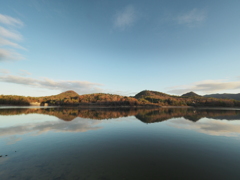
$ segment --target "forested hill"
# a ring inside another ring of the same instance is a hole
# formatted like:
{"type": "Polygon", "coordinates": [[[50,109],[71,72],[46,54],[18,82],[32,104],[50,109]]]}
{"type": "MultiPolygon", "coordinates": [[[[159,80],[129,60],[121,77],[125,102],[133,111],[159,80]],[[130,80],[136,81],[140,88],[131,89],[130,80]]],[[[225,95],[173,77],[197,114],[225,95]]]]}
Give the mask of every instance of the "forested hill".
{"type": "Polygon", "coordinates": [[[192,92],[187,93],[181,96],[176,96],[163,93],[155,91],[146,90],[138,93],[133,97],[123,96],[113,94],[99,93],[80,95],[73,91],[68,91],[61,93],[57,95],[40,97],[31,97],[8,95],[0,95],[0,105],[45,105],[64,106],[68,105],[75,106],[110,106],[108,107],[117,106],[137,106],[148,106],[152,107],[169,106],[184,106],[207,107],[240,107],[240,101],[233,100],[229,99],[220,99],[209,97],[204,97],[192,92]]]}
{"type": "Polygon", "coordinates": [[[229,94],[225,93],[223,94],[211,94],[203,96],[205,97],[211,97],[221,99],[229,99],[240,100],[240,93],[236,94],[229,94]]]}
{"type": "Polygon", "coordinates": [[[155,91],[144,90],[134,96],[135,98],[139,100],[139,102],[146,103],[158,104],[160,106],[186,106],[205,107],[233,107],[235,106],[240,107],[240,101],[225,99],[210,98],[201,96],[193,92],[186,93],[181,96],[175,96],[155,91]]]}

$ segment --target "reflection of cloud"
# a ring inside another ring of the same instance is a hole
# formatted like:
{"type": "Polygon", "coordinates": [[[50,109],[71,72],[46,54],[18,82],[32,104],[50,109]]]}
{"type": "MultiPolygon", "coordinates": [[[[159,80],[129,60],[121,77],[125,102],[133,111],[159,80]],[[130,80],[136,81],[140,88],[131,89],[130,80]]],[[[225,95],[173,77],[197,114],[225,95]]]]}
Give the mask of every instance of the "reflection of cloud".
{"type": "Polygon", "coordinates": [[[16,142],[21,140],[23,139],[14,135],[7,138],[7,143],[8,145],[16,143],[16,142]]]}
{"type": "Polygon", "coordinates": [[[101,121],[90,120],[78,119],[74,119],[76,120],[70,122],[58,121],[53,121],[38,123],[31,123],[20,125],[9,127],[0,128],[0,137],[7,136],[11,136],[7,138],[8,143],[14,143],[19,140],[21,139],[17,138],[16,139],[16,135],[20,135],[29,133],[33,133],[38,135],[47,132],[51,131],[58,132],[85,132],[91,130],[96,130],[102,128],[98,126],[97,126],[101,121]]]}
{"type": "Polygon", "coordinates": [[[126,7],[121,11],[116,14],[114,21],[114,26],[119,29],[122,30],[123,30],[127,27],[131,26],[136,20],[136,11],[133,6],[128,6],[126,7]]]}
{"type": "Polygon", "coordinates": [[[225,90],[240,90],[240,81],[226,82],[222,80],[207,80],[203,81],[197,82],[187,85],[184,85],[172,87],[168,88],[171,89],[167,92],[178,94],[182,94],[191,91],[206,93],[214,93],[225,90]]]}
{"type": "Polygon", "coordinates": [[[36,87],[45,88],[53,90],[53,89],[58,90],[65,91],[71,89],[72,89],[81,94],[88,93],[92,93],[99,92],[103,91],[97,86],[101,86],[101,84],[84,81],[73,81],[69,80],[61,81],[56,81],[46,78],[41,80],[32,78],[19,76],[9,75],[3,75],[5,76],[0,76],[0,81],[5,82],[23,85],[27,85],[29,86],[36,87]]]}
{"type": "MultiPolygon", "coordinates": [[[[9,160],[9,159],[8,155],[7,157],[3,156],[4,157],[0,158],[0,165],[7,163],[5,162],[9,160]]],[[[1,169],[0,173],[0,177],[2,173],[3,175],[3,171],[1,169]]]]}
{"type": "Polygon", "coordinates": [[[240,124],[233,124],[230,122],[224,121],[220,121],[208,119],[207,121],[205,120],[201,120],[197,122],[191,122],[184,119],[177,119],[168,121],[170,124],[170,126],[172,126],[176,128],[193,130],[198,132],[210,135],[219,136],[228,136],[226,137],[233,136],[238,136],[240,132],[240,124]]]}
{"type": "Polygon", "coordinates": [[[196,26],[205,21],[206,17],[206,12],[202,10],[196,9],[196,8],[190,11],[185,13],[178,16],[177,19],[176,19],[179,24],[183,24],[193,27],[191,26],[196,26]]]}

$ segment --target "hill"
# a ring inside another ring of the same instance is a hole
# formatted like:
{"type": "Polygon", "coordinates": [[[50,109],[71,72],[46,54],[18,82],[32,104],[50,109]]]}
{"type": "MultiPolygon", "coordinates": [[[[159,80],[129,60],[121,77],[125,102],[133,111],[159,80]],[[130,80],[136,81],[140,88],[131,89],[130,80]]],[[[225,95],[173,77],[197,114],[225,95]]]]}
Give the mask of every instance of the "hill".
{"type": "Polygon", "coordinates": [[[223,94],[211,94],[203,96],[205,97],[211,97],[221,99],[229,99],[240,100],[240,93],[236,94],[229,94],[225,93],[223,94]]]}
{"type": "Polygon", "coordinates": [[[134,97],[123,96],[112,94],[100,93],[97,93],[93,94],[87,94],[79,96],[79,103],[89,103],[97,105],[138,105],[140,104],[137,99],[133,98],[134,97]]]}
{"type": "Polygon", "coordinates": [[[55,96],[63,96],[68,97],[66,96],[70,97],[79,96],[79,94],[72,90],[68,90],[70,91],[66,91],[61,93],[55,96]]]}
{"type": "Polygon", "coordinates": [[[202,97],[200,95],[196,94],[196,93],[191,91],[191,92],[186,93],[181,96],[182,97],[202,97]]]}
{"type": "Polygon", "coordinates": [[[141,103],[148,103],[157,104],[161,106],[186,106],[187,104],[183,101],[180,100],[178,96],[174,96],[166,94],[161,92],[146,90],[144,90],[135,95],[134,98],[138,99],[141,103]]]}
{"type": "Polygon", "coordinates": [[[156,91],[145,90],[143,91],[142,91],[135,95],[134,98],[139,99],[143,98],[147,96],[157,97],[161,98],[159,97],[164,98],[170,97],[170,95],[156,91]]]}

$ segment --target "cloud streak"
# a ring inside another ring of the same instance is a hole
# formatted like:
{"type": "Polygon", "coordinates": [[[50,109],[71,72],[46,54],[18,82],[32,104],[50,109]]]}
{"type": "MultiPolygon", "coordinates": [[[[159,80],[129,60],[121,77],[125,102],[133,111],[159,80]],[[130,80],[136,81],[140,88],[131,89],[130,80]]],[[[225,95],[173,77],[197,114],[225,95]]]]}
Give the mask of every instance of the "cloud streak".
{"type": "Polygon", "coordinates": [[[0,63],[1,61],[14,60],[21,60],[25,58],[20,54],[16,52],[13,50],[5,49],[1,49],[0,47],[0,63]]]}
{"type": "Polygon", "coordinates": [[[0,23],[12,26],[23,26],[24,25],[22,21],[19,20],[6,15],[0,14],[0,23]]]}
{"type": "Polygon", "coordinates": [[[122,10],[117,13],[116,14],[114,20],[114,27],[121,30],[125,30],[128,27],[132,26],[136,20],[137,17],[135,8],[132,6],[128,6],[126,7],[122,10]]]}
{"type": "Polygon", "coordinates": [[[20,72],[18,74],[22,76],[26,76],[31,75],[33,74],[25,70],[20,70],[20,72]]]}
{"type": "Polygon", "coordinates": [[[8,40],[0,37],[0,46],[8,46],[19,49],[26,50],[26,49],[18,44],[8,40]]]}
{"type": "Polygon", "coordinates": [[[206,94],[207,93],[214,93],[223,91],[236,90],[240,90],[240,81],[237,81],[227,82],[223,80],[206,80],[204,81],[196,82],[188,85],[184,85],[171,87],[167,88],[170,89],[168,92],[176,94],[182,94],[191,91],[193,91],[206,94]]]}
{"type": "Polygon", "coordinates": [[[16,49],[25,50],[27,50],[26,49],[14,41],[22,41],[23,39],[22,35],[13,28],[24,26],[23,25],[23,24],[20,20],[13,18],[12,17],[0,14],[0,24],[2,24],[8,27],[8,28],[1,26],[0,27],[0,61],[17,60],[24,59],[23,56],[16,52],[16,49]]]}
{"type": "Polygon", "coordinates": [[[0,73],[5,74],[9,74],[11,72],[9,70],[5,69],[0,69],[0,73]]]}
{"type": "Polygon", "coordinates": [[[22,37],[19,33],[11,31],[5,28],[0,26],[0,36],[7,38],[8,38],[19,41],[22,40],[22,37]]]}
{"type": "Polygon", "coordinates": [[[0,77],[0,82],[4,82],[22,85],[26,85],[31,87],[42,88],[53,90],[58,90],[63,91],[70,90],[70,89],[75,91],[81,94],[91,93],[102,92],[102,89],[98,87],[102,86],[102,84],[89,82],[85,81],[73,81],[69,80],[61,81],[55,81],[47,78],[41,79],[37,79],[26,77],[10,75],[3,75],[1,76],[0,77]]]}
{"type": "Polygon", "coordinates": [[[206,11],[197,9],[196,8],[192,10],[183,14],[179,15],[176,19],[176,20],[178,23],[179,24],[183,24],[191,27],[194,26],[200,25],[201,23],[205,21],[207,16],[206,11]]]}

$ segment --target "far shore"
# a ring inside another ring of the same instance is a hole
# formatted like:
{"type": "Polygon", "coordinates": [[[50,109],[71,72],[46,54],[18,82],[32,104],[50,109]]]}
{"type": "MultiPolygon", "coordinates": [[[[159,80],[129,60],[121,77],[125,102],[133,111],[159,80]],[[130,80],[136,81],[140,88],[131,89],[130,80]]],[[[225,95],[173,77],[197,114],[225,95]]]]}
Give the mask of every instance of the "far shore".
{"type": "Polygon", "coordinates": [[[216,107],[198,106],[166,106],[150,105],[132,106],[109,106],[101,105],[78,105],[74,106],[70,105],[62,105],[64,106],[56,105],[41,106],[23,105],[6,105],[0,104],[0,109],[3,108],[71,108],[88,109],[107,109],[118,108],[122,109],[127,108],[146,109],[150,109],[157,108],[161,109],[162,108],[186,108],[203,109],[220,109],[224,110],[225,109],[236,110],[240,110],[240,107],[216,107]]]}

